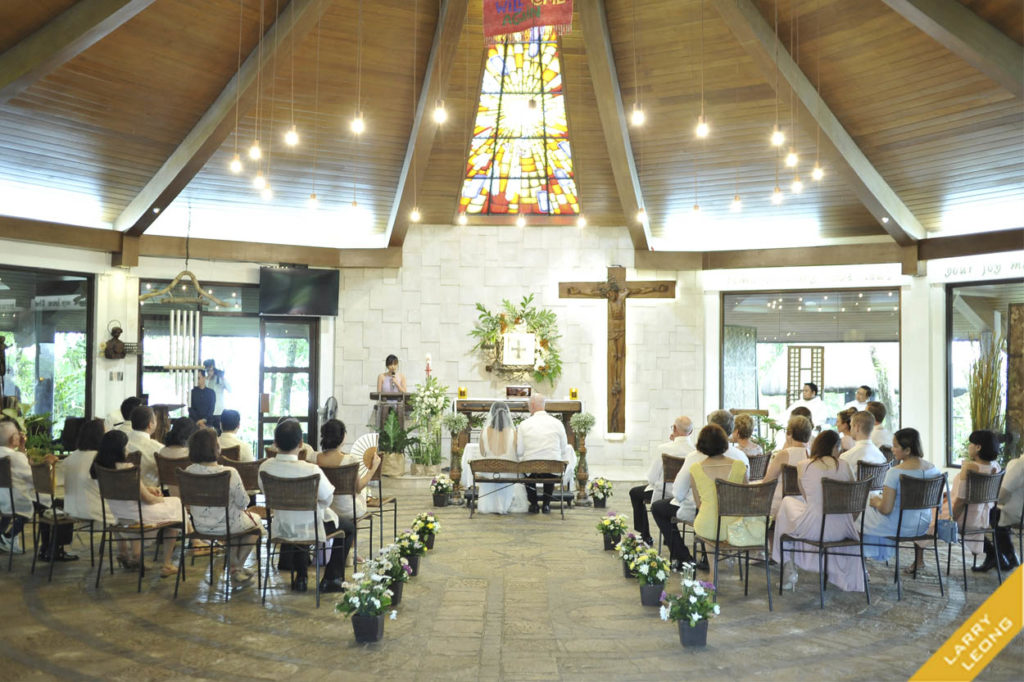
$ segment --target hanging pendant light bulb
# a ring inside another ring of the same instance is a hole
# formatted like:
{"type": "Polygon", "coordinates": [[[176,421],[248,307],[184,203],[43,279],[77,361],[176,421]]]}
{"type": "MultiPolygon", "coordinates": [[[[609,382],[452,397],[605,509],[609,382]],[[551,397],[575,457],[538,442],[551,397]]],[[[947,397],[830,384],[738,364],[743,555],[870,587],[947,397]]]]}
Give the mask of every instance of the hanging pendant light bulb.
{"type": "Polygon", "coordinates": [[[229,164],[229,168],[231,172],[236,174],[240,173],[243,169],[243,165],[241,161],[240,156],[236,153],[233,158],[229,164]]]}
{"type": "Polygon", "coordinates": [[[520,228],[522,228],[526,226],[526,221],[525,216],[521,215],[517,218],[516,222],[516,226],[520,228]]]}
{"type": "Polygon", "coordinates": [[[639,103],[635,102],[632,109],[631,116],[631,123],[634,127],[638,127],[644,124],[646,119],[644,111],[640,107],[639,103]]]}
{"type": "Polygon", "coordinates": [[[315,210],[319,208],[319,201],[317,196],[315,192],[311,193],[307,201],[307,207],[312,210],[315,210]]]}
{"type": "Polygon", "coordinates": [[[771,202],[776,205],[782,204],[784,197],[780,187],[776,184],[771,198],[771,202]]]}
{"type": "Polygon", "coordinates": [[[645,221],[647,216],[644,208],[640,208],[636,215],[636,220],[641,223],[645,221]]]}
{"type": "Polygon", "coordinates": [[[800,178],[797,174],[791,184],[791,190],[793,194],[799,194],[803,192],[804,185],[800,178]]]}
{"type": "Polygon", "coordinates": [[[738,212],[742,210],[742,202],[739,194],[735,194],[730,204],[730,212],[738,212]]]}
{"type": "Polygon", "coordinates": [[[261,197],[266,201],[270,201],[273,197],[273,191],[268,183],[261,191],[261,197]]]}
{"type": "Polygon", "coordinates": [[[581,214],[577,219],[576,223],[578,228],[582,229],[587,226],[587,221],[585,217],[581,214]]]}
{"type": "Polygon", "coordinates": [[[698,123],[695,129],[695,133],[697,138],[703,139],[708,137],[710,130],[709,126],[703,113],[699,118],[698,123]]]}
{"type": "Polygon", "coordinates": [[[700,204],[696,203],[693,206],[692,210],[695,215],[700,214],[701,210],[700,204]]]}
{"type": "Polygon", "coordinates": [[[772,146],[778,147],[782,145],[785,141],[785,136],[784,132],[780,129],[777,123],[773,128],[770,139],[772,146]]]}
{"type": "Polygon", "coordinates": [[[284,137],[284,141],[286,145],[292,147],[296,146],[299,142],[299,136],[295,125],[292,125],[290,129],[285,133],[284,137]]]}
{"type": "Polygon", "coordinates": [[[444,102],[443,100],[439,100],[437,103],[433,112],[433,119],[437,124],[441,124],[445,123],[448,117],[444,102]]]}
{"type": "Polygon", "coordinates": [[[468,225],[468,218],[465,213],[460,213],[457,219],[457,223],[461,226],[465,226],[468,225]]]}
{"type": "Polygon", "coordinates": [[[812,171],[812,178],[816,181],[821,181],[824,176],[824,171],[816,161],[815,166],[812,171]]]}
{"type": "Polygon", "coordinates": [[[251,160],[257,160],[261,159],[262,155],[262,151],[258,140],[254,140],[253,144],[251,146],[248,151],[248,154],[251,160]]]}
{"type": "Polygon", "coordinates": [[[794,148],[791,148],[789,152],[785,158],[785,166],[792,168],[797,166],[799,158],[794,148]]]}
{"type": "Polygon", "coordinates": [[[419,223],[422,217],[418,207],[414,207],[410,212],[409,217],[410,221],[414,223],[419,223]]]}
{"type": "Polygon", "coordinates": [[[352,132],[357,135],[361,135],[365,130],[365,122],[362,114],[360,111],[353,119],[350,126],[352,132]]]}
{"type": "Polygon", "coordinates": [[[266,178],[259,171],[253,180],[253,188],[260,190],[264,189],[267,185],[266,178]]]}

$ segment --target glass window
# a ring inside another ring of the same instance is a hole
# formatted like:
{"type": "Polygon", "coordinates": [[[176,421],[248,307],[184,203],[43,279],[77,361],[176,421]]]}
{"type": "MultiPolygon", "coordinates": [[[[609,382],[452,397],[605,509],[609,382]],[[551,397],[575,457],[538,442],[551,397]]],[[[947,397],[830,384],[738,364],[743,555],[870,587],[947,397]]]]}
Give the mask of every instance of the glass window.
{"type": "Polygon", "coordinates": [[[872,399],[885,403],[888,413],[885,425],[892,431],[899,427],[900,323],[899,313],[900,297],[898,289],[756,292],[723,294],[721,357],[722,406],[727,408],[768,410],[772,417],[781,419],[788,413],[790,376],[797,388],[817,371],[808,369],[815,353],[820,352],[823,357],[819,394],[825,406],[826,424],[834,427],[837,413],[856,399],[857,389],[864,384],[872,389],[872,399]],[[789,347],[818,348],[822,351],[801,351],[791,364],[789,347]]]}
{"type": "Polygon", "coordinates": [[[970,376],[984,345],[995,342],[1001,349],[999,353],[1000,362],[997,375],[1001,381],[1001,390],[998,402],[998,415],[1005,420],[1008,363],[1006,354],[1005,333],[1010,305],[1024,305],[1024,280],[1019,279],[989,283],[952,284],[947,286],[947,333],[948,337],[947,464],[951,466],[959,465],[961,457],[966,456],[967,438],[975,427],[971,412],[971,395],[970,376]]]}

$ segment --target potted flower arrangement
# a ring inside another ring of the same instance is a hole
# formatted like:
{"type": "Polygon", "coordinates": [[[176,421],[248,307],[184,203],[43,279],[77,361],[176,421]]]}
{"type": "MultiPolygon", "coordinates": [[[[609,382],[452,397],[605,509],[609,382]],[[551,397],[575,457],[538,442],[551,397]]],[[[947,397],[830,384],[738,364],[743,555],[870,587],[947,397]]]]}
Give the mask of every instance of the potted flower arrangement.
{"type": "Polygon", "coordinates": [[[715,590],[713,584],[705,581],[700,581],[695,578],[695,564],[684,564],[681,577],[682,595],[662,595],[661,619],[678,623],[680,642],[682,646],[706,646],[708,622],[711,617],[719,615],[720,607],[715,601],[715,590]]]}
{"type": "Polygon", "coordinates": [[[436,507],[444,507],[448,505],[450,496],[454,488],[454,482],[446,475],[440,474],[433,478],[430,484],[430,488],[433,498],[433,505],[436,507]]]}
{"type": "Polygon", "coordinates": [[[420,558],[427,550],[425,545],[421,540],[419,535],[414,530],[406,530],[397,536],[395,544],[399,547],[401,556],[407,560],[411,570],[410,576],[416,576],[418,572],[420,558]]]}
{"type": "Polygon", "coordinates": [[[631,579],[635,578],[637,574],[633,565],[634,560],[638,554],[649,548],[640,536],[632,532],[630,532],[623,536],[615,548],[623,562],[624,577],[631,579]]]}
{"type": "Polygon", "coordinates": [[[578,458],[576,472],[578,495],[579,502],[586,499],[587,482],[589,474],[586,458],[587,451],[586,446],[586,436],[596,423],[594,415],[588,412],[580,412],[570,417],[570,425],[575,437],[576,452],[578,458]]]}
{"type": "Polygon", "coordinates": [[[378,435],[378,451],[381,456],[381,474],[387,476],[403,476],[405,472],[405,462],[406,452],[418,444],[418,438],[410,435],[413,429],[405,429],[400,425],[396,411],[392,410],[386,418],[378,435]]]}
{"type": "MultiPolygon", "coordinates": [[[[357,642],[372,642],[379,641],[383,635],[385,615],[392,603],[388,577],[380,573],[380,566],[375,561],[366,561],[362,571],[352,575],[352,581],[343,583],[346,591],[343,599],[336,604],[335,610],[351,617],[355,636],[357,642]]],[[[394,620],[398,613],[392,609],[390,616],[394,620]]]]}
{"type": "Polygon", "coordinates": [[[408,580],[411,574],[411,569],[407,559],[402,556],[399,547],[393,543],[381,548],[375,560],[379,574],[387,577],[389,581],[388,586],[392,593],[391,602],[393,606],[399,605],[401,601],[404,585],[408,580]]]}
{"type": "Polygon", "coordinates": [[[441,417],[450,405],[450,400],[447,395],[449,388],[433,376],[428,376],[425,383],[416,385],[414,394],[410,400],[412,411],[411,417],[417,425],[420,441],[412,446],[411,451],[413,462],[412,475],[431,475],[439,473],[441,460],[441,417]]]}
{"type": "Polygon", "coordinates": [[[432,512],[425,512],[417,515],[414,519],[411,525],[411,529],[421,539],[427,550],[433,549],[436,535],[441,528],[440,524],[432,512]]]}
{"type": "Polygon", "coordinates": [[[641,602],[644,606],[658,606],[663,598],[665,581],[671,573],[669,563],[655,548],[648,548],[637,553],[632,562],[632,566],[635,572],[640,586],[641,602]]]}
{"type": "Polygon", "coordinates": [[[595,525],[597,530],[602,533],[604,540],[604,549],[610,551],[614,549],[620,538],[623,534],[627,532],[627,516],[611,512],[595,525]]]}
{"type": "Polygon", "coordinates": [[[608,497],[612,496],[612,483],[603,477],[596,477],[589,482],[587,487],[588,491],[593,498],[595,508],[604,508],[608,497]]]}

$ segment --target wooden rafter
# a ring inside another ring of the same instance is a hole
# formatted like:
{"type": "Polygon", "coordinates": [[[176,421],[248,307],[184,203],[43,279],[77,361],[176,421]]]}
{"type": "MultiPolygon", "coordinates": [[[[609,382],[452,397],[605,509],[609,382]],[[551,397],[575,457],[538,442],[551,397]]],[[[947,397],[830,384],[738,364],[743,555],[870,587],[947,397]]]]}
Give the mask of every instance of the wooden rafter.
{"type": "Polygon", "coordinates": [[[823,135],[822,146],[836,158],[842,161],[839,170],[860,201],[877,220],[884,230],[899,244],[907,245],[926,237],[926,231],[910,210],[863,153],[837,118],[818,94],[815,87],[801,70],[787,50],[777,44],[777,37],[751,0],[724,0],[712,4],[736,38],[765,76],[769,85],[774,88],[776,68],[800,104],[800,118],[811,126],[820,126],[823,135]],[[776,49],[778,56],[777,65],[775,59],[776,49]]]}
{"type": "Polygon", "coordinates": [[[0,55],[0,105],[4,104],[38,80],[81,53],[147,8],[155,0],[80,0],[42,27],[0,55]]]}
{"type": "Polygon", "coordinates": [[[117,218],[114,222],[114,228],[132,235],[141,235],[155,220],[159,212],[167,207],[188,184],[233,131],[236,102],[236,86],[239,112],[247,111],[254,104],[257,72],[274,58],[287,59],[294,39],[299,39],[314,27],[328,7],[332,4],[332,0],[293,0],[295,8],[283,11],[264,36],[261,67],[259,49],[250,53],[239,70],[162,166],[117,218]]]}
{"type": "Polygon", "coordinates": [[[407,214],[414,206],[416,188],[423,185],[428,169],[428,162],[438,126],[427,112],[445,93],[458,50],[459,40],[466,21],[469,0],[442,0],[408,143],[386,228],[386,243],[392,247],[400,247],[404,242],[409,222],[407,214]]]}
{"type": "Polygon", "coordinates": [[[946,0],[882,0],[890,8],[951,52],[998,83],[1019,98],[1024,97],[1024,48],[969,9],[958,2],[946,0]]]}
{"type": "Polygon", "coordinates": [[[635,219],[644,205],[643,198],[629,137],[610,37],[604,0],[587,0],[577,4],[581,23],[591,77],[596,97],[598,112],[604,134],[616,186],[634,249],[639,252],[647,252],[650,248],[651,236],[648,217],[645,213],[641,222],[635,219]]]}

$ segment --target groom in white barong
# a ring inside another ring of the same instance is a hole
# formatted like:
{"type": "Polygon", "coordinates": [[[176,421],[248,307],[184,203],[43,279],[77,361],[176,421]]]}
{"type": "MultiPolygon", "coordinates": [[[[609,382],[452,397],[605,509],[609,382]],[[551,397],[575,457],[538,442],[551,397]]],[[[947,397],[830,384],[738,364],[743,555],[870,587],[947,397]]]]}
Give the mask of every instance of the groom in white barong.
{"type": "MultiPolygon", "coordinates": [[[[545,411],[545,396],[535,392],[529,399],[530,417],[520,423],[517,435],[516,452],[520,461],[535,460],[558,460],[567,462],[566,479],[571,479],[575,463],[575,452],[568,444],[566,431],[562,422],[545,411]]],[[[531,514],[542,510],[544,514],[549,513],[554,484],[543,484],[542,508],[538,508],[536,483],[526,483],[526,493],[530,504],[528,510],[531,514]]]]}
{"type": "Polygon", "coordinates": [[[516,433],[508,406],[505,402],[496,402],[492,405],[480,436],[479,445],[467,444],[463,465],[463,479],[470,486],[476,484],[478,497],[476,508],[476,512],[501,514],[526,512],[527,500],[525,490],[522,484],[493,483],[479,482],[473,480],[470,462],[483,458],[516,460],[516,433]]]}

